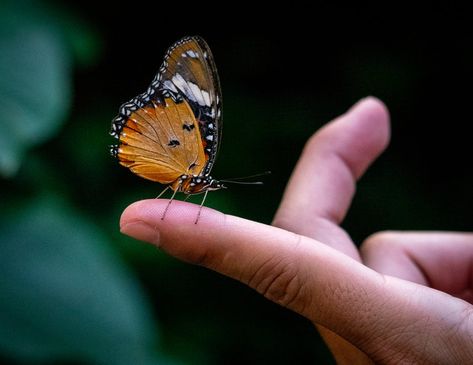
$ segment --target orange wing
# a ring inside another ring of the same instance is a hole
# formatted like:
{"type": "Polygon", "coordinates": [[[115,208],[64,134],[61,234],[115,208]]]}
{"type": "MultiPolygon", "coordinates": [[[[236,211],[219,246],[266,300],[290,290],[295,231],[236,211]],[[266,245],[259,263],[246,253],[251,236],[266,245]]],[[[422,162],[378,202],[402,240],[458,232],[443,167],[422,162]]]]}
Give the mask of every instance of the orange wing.
{"type": "Polygon", "coordinates": [[[197,121],[188,103],[184,100],[176,102],[171,98],[164,98],[164,103],[153,101],[131,113],[124,126],[119,138],[120,144],[117,151],[117,155],[121,164],[127,167],[136,174],[144,178],[164,184],[170,184],[178,179],[182,175],[200,175],[207,162],[197,121]]]}

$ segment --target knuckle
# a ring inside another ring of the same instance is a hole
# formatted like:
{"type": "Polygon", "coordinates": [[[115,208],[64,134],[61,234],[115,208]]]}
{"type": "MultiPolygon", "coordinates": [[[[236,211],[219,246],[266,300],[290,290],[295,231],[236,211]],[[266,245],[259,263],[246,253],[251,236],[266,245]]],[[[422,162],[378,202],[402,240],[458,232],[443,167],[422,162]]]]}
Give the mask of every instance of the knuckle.
{"type": "Polygon", "coordinates": [[[381,231],[370,235],[365,239],[360,248],[362,252],[366,253],[378,250],[387,246],[391,246],[396,240],[392,239],[395,233],[391,231],[381,231]]]}
{"type": "Polygon", "coordinates": [[[249,285],[255,289],[268,299],[280,305],[291,309],[297,312],[301,313],[305,308],[304,286],[297,263],[292,260],[283,258],[278,258],[274,257],[266,261],[256,272],[251,279],[249,285]]]}
{"type": "Polygon", "coordinates": [[[212,262],[214,261],[213,258],[214,255],[211,254],[208,249],[200,249],[188,254],[188,261],[189,261],[196,265],[207,267],[209,267],[212,262]]]}
{"type": "Polygon", "coordinates": [[[295,225],[290,216],[284,212],[278,212],[278,213],[271,223],[272,226],[292,231],[295,225]]]}

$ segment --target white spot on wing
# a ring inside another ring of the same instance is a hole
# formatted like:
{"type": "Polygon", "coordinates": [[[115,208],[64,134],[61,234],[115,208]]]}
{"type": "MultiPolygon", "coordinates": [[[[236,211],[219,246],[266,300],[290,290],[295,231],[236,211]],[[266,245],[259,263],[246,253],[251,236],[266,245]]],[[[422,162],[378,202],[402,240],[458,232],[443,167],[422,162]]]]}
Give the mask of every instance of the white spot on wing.
{"type": "Polygon", "coordinates": [[[195,97],[194,101],[196,101],[199,105],[204,106],[210,106],[210,96],[208,92],[204,90],[201,90],[195,83],[189,82],[188,83],[189,87],[191,91],[195,97]]]}
{"type": "Polygon", "coordinates": [[[181,87],[186,84],[186,81],[184,79],[181,74],[177,73],[172,77],[173,84],[174,83],[177,87],[181,87]]]}
{"type": "Polygon", "coordinates": [[[210,96],[208,92],[204,90],[202,90],[202,94],[204,99],[204,105],[209,106],[211,105],[210,96]]]}
{"type": "Polygon", "coordinates": [[[200,89],[198,85],[194,83],[187,81],[183,78],[181,74],[177,73],[172,77],[171,81],[167,80],[164,82],[164,86],[170,90],[177,92],[177,89],[181,90],[189,99],[197,103],[202,106],[211,106],[211,99],[209,92],[200,89]]]}
{"type": "Polygon", "coordinates": [[[189,57],[193,58],[197,58],[199,57],[197,53],[192,50],[188,50],[186,53],[189,57]]]}
{"type": "Polygon", "coordinates": [[[182,91],[188,98],[195,102],[197,102],[200,104],[199,100],[195,99],[198,97],[194,91],[190,86],[194,85],[191,83],[187,83],[185,79],[178,73],[177,73],[172,77],[171,82],[165,81],[164,84],[167,87],[171,90],[175,92],[177,92],[177,91],[176,87],[182,91]]]}
{"type": "Polygon", "coordinates": [[[168,80],[167,79],[164,83],[164,86],[168,89],[174,92],[177,92],[178,91],[175,85],[176,84],[168,80]]]}
{"type": "Polygon", "coordinates": [[[200,105],[204,105],[203,103],[204,101],[201,95],[201,92],[198,86],[195,84],[191,82],[189,82],[189,86],[196,99],[195,101],[197,101],[200,105]]]}

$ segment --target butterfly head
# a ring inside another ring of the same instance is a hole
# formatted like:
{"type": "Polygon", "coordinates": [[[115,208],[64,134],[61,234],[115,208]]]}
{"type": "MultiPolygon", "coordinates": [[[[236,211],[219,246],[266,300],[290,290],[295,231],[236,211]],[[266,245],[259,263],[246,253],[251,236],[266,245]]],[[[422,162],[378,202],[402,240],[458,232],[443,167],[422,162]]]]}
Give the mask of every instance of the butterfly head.
{"type": "Polygon", "coordinates": [[[226,187],[220,181],[216,180],[209,176],[195,175],[197,176],[181,175],[179,182],[179,190],[186,194],[197,194],[202,193],[208,191],[213,191],[221,189],[226,187]]]}
{"type": "Polygon", "coordinates": [[[210,178],[210,181],[206,187],[205,185],[205,190],[213,191],[218,190],[223,188],[227,188],[220,181],[210,178]]]}

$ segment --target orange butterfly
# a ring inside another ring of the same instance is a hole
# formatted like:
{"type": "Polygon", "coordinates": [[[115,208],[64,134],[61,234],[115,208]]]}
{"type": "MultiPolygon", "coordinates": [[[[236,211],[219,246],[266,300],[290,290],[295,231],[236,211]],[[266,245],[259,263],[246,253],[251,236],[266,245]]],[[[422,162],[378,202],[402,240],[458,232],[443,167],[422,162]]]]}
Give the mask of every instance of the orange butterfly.
{"type": "Polygon", "coordinates": [[[128,168],[134,173],[144,178],[168,185],[158,198],[170,187],[174,192],[163,215],[163,219],[169,205],[177,192],[181,192],[187,195],[205,193],[202,206],[209,191],[224,188],[221,182],[212,178],[210,173],[216,157],[221,135],[222,122],[221,101],[221,90],[216,68],[210,48],[202,38],[194,36],[181,39],[168,49],[161,67],[148,89],[120,107],[118,116],[113,119],[110,134],[119,140],[119,144],[111,147],[111,154],[119,159],[120,164],[128,168]]]}

